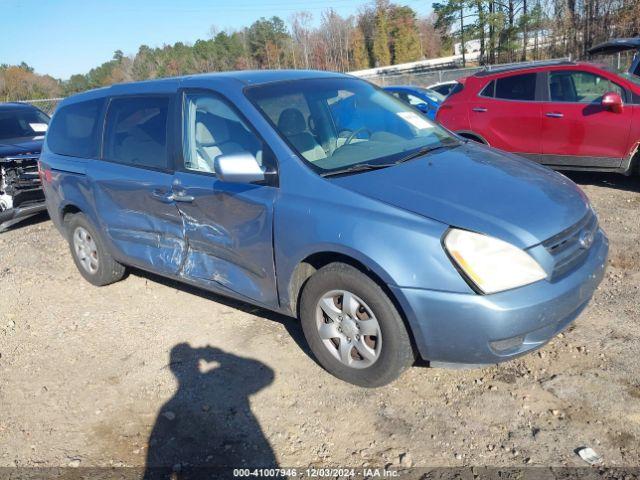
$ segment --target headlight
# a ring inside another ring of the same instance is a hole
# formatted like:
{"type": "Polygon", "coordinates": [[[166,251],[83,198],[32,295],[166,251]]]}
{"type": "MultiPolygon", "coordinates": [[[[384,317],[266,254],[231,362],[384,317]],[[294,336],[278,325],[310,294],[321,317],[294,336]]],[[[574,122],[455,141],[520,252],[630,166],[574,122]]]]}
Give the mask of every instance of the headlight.
{"type": "Polygon", "coordinates": [[[444,242],[446,249],[455,262],[467,276],[483,293],[490,294],[526,285],[546,278],[547,274],[535,260],[525,251],[499,239],[468,231],[451,229],[446,236],[444,242]]]}

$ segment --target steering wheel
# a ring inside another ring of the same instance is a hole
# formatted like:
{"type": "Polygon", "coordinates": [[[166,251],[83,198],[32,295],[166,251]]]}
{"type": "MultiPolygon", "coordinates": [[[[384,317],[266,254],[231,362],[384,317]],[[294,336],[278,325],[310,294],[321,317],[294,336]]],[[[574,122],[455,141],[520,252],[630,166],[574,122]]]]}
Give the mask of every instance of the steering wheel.
{"type": "Polygon", "coordinates": [[[343,145],[344,146],[350,144],[353,139],[355,139],[358,134],[362,132],[367,132],[370,138],[372,134],[369,129],[365,127],[362,127],[355,130],[352,130],[346,129],[339,133],[350,132],[352,133],[346,138],[346,139],[343,145]]]}

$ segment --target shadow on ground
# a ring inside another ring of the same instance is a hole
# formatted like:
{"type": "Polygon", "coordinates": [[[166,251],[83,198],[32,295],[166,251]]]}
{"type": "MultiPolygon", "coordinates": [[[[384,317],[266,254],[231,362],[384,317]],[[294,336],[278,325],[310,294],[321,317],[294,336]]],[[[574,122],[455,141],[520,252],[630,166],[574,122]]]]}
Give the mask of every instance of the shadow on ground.
{"type": "Polygon", "coordinates": [[[281,314],[247,303],[227,297],[181,282],[145,271],[133,268],[129,268],[129,274],[143,278],[189,294],[196,295],[200,297],[268,320],[282,324],[301,350],[302,350],[311,358],[315,360],[308,346],[298,319],[281,314]]]}
{"type": "Polygon", "coordinates": [[[171,350],[169,367],[177,379],[178,388],[173,397],[166,402],[159,412],[148,441],[148,452],[144,478],[148,480],[174,478],[213,478],[222,474],[219,467],[277,467],[275,455],[257,420],[250,409],[249,396],[271,384],[275,375],[270,368],[256,360],[237,356],[214,347],[193,348],[186,342],[174,346],[171,350]]]}
{"type": "Polygon", "coordinates": [[[563,173],[573,181],[580,185],[590,185],[606,187],[633,192],[640,192],[640,176],[636,175],[632,176],[626,176],[621,174],[615,173],[589,172],[575,171],[564,171],[563,173]]]}

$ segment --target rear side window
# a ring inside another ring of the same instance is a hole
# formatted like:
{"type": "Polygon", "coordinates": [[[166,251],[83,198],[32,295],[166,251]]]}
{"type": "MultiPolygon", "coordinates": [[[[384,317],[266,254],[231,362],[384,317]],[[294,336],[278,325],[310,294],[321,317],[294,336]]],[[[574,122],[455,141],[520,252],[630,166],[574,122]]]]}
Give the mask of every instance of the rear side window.
{"type": "Polygon", "coordinates": [[[493,98],[495,93],[495,80],[492,80],[489,84],[488,83],[480,93],[480,96],[486,97],[493,98]]]}
{"type": "Polygon", "coordinates": [[[104,159],[114,162],[137,166],[166,169],[168,165],[167,144],[167,126],[169,103],[169,97],[125,97],[112,99],[107,112],[104,143],[104,159]]]}
{"type": "Polygon", "coordinates": [[[531,73],[529,74],[517,75],[496,79],[495,97],[501,99],[512,100],[531,101],[535,100],[536,82],[536,73],[531,73]]]}
{"type": "Polygon", "coordinates": [[[47,134],[47,145],[52,152],[62,155],[84,158],[97,158],[99,147],[99,133],[100,129],[99,122],[105,99],[98,99],[73,104],[61,107],[56,113],[47,134]]]}

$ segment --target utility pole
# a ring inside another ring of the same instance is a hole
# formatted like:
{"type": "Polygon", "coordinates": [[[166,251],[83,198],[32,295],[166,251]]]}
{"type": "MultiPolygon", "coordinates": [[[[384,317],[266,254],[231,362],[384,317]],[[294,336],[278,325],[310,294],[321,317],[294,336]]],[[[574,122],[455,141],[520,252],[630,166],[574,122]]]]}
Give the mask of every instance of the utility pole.
{"type": "Polygon", "coordinates": [[[460,2],[460,35],[461,39],[462,61],[462,65],[464,69],[466,66],[466,59],[464,33],[464,4],[462,0],[460,2]]]}

